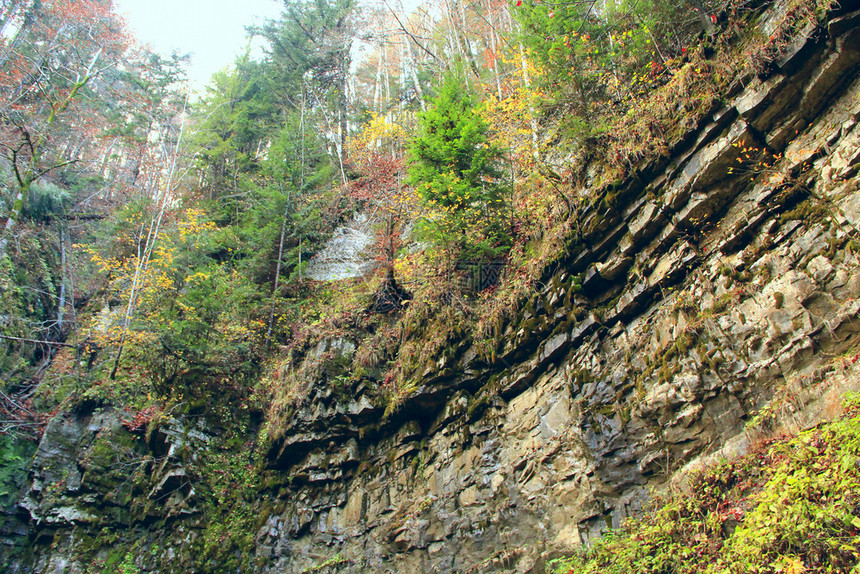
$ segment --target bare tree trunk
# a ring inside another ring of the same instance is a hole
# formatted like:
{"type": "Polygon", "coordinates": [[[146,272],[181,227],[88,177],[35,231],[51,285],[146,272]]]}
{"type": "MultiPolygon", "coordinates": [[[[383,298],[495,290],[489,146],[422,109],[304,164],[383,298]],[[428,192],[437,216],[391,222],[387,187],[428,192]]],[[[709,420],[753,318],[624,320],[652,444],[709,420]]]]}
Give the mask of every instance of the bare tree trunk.
{"type": "MultiPolygon", "coordinates": [[[[143,252],[138,249],[138,260],[131,287],[125,314],[123,318],[122,330],[119,345],[110,376],[111,381],[115,379],[123,351],[129,325],[134,312],[138,292],[142,289],[145,279],[144,274],[149,264],[160,230],[160,226],[167,207],[170,201],[174,179],[177,175],[180,146],[183,138],[185,125],[185,112],[187,108],[188,96],[186,96],[181,116],[181,125],[179,134],[172,153],[170,153],[167,181],[161,195],[160,209],[151,219],[143,252]]],[[[169,153],[166,149],[165,154],[169,153]]]]}
{"type": "Polygon", "coordinates": [[[337,159],[339,167],[343,185],[348,184],[345,173],[342,142],[340,137],[342,134],[338,130],[339,126],[333,126],[331,119],[320,99],[318,95],[314,93],[316,99],[326,124],[329,133],[333,135],[338,136],[333,143],[335,150],[335,159],[337,159]]]}
{"type": "Polygon", "coordinates": [[[491,7],[488,2],[487,8],[488,20],[490,27],[490,45],[492,64],[497,92],[498,99],[501,101],[503,98],[500,76],[497,61],[497,48],[495,28],[495,24],[491,7]]]}
{"type": "Polygon", "coordinates": [[[417,94],[422,111],[426,111],[426,106],[423,89],[420,84],[417,74],[417,66],[413,55],[409,38],[403,35],[403,45],[407,56],[406,60],[409,67],[409,72],[417,94]]]}
{"type": "Polygon", "coordinates": [[[458,26],[454,19],[450,3],[450,0],[445,0],[444,5],[447,22],[450,27],[450,32],[447,36],[450,49],[454,52],[460,53],[464,61],[468,61],[468,58],[465,47],[461,44],[458,26]]]}
{"type": "MultiPolygon", "coordinates": [[[[404,24],[393,8],[392,9],[385,0],[383,2],[397,22],[400,30],[412,40],[425,53],[438,62],[439,60],[435,54],[431,51],[422,43],[419,40],[404,24]]],[[[398,5],[401,13],[404,13],[402,2],[398,0],[398,5]]],[[[429,19],[426,12],[423,12],[425,19],[429,19]]],[[[411,53],[411,45],[410,47],[410,55],[411,53]]]]}
{"type": "MultiPolygon", "coordinates": [[[[71,303],[72,323],[72,329],[76,329],[77,325],[76,315],[74,283],[74,276],[73,271],[74,267],[68,271],[67,278],[69,287],[68,290],[69,291],[68,295],[71,303]]],[[[65,233],[65,241],[69,243],[69,248],[71,248],[71,237],[69,233],[65,233]]]]}
{"type": "Polygon", "coordinates": [[[13,230],[16,225],[25,200],[28,194],[30,183],[19,185],[12,209],[7,219],[2,236],[0,236],[0,259],[4,255],[8,244],[8,240],[11,235],[13,230]]]}
{"type": "Polygon", "coordinates": [[[60,227],[60,234],[61,268],[61,276],[60,291],[58,303],[57,320],[57,328],[61,333],[63,329],[64,312],[66,291],[66,274],[67,270],[65,240],[65,233],[63,227],[60,227]]]}
{"type": "MultiPolygon", "coordinates": [[[[38,15],[37,13],[41,6],[41,0],[25,1],[29,6],[23,9],[19,8],[16,9],[11,6],[7,7],[9,16],[0,26],[0,38],[5,37],[5,31],[11,19],[14,19],[13,11],[19,13],[25,10],[21,25],[8,43],[8,47],[3,54],[0,54],[0,68],[5,67],[10,57],[15,51],[22,38],[26,36],[27,30],[35,21],[38,15]]],[[[14,6],[21,2],[13,2],[14,6]]]]}
{"type": "MultiPolygon", "coordinates": [[[[342,157],[346,152],[346,148],[348,129],[348,114],[349,70],[350,58],[349,53],[350,47],[350,43],[344,46],[339,58],[340,92],[337,99],[338,105],[338,133],[340,141],[340,153],[342,157]]],[[[340,162],[343,163],[343,157],[340,162]]]]}
{"type": "Polygon", "coordinates": [[[289,215],[290,198],[290,194],[288,193],[287,199],[284,211],[280,236],[278,256],[276,271],[276,275],[273,289],[269,323],[266,337],[265,346],[268,350],[273,327],[274,317],[276,302],[276,298],[279,286],[279,282],[282,263],[283,251],[286,229],[287,219],[289,215]]]}
{"type": "Polygon", "coordinates": [[[385,60],[383,68],[383,82],[385,101],[387,102],[391,102],[391,83],[390,76],[388,68],[388,56],[387,47],[383,47],[383,53],[385,57],[385,60]]]}
{"type": "Polygon", "coordinates": [[[378,58],[374,89],[373,106],[373,110],[378,113],[381,111],[382,83],[383,68],[384,46],[381,46],[378,52],[378,58]]]}
{"type": "Polygon", "coordinates": [[[467,21],[465,13],[465,8],[463,2],[457,2],[456,5],[459,10],[460,22],[455,26],[455,30],[458,40],[462,45],[466,60],[474,74],[476,79],[480,79],[480,74],[469,39],[466,37],[464,32],[467,26],[467,21]]]}
{"type": "Polygon", "coordinates": [[[304,80],[302,86],[302,97],[300,117],[301,143],[301,163],[300,186],[300,193],[303,189],[305,184],[305,164],[306,166],[305,157],[305,111],[306,105],[304,80]]]}

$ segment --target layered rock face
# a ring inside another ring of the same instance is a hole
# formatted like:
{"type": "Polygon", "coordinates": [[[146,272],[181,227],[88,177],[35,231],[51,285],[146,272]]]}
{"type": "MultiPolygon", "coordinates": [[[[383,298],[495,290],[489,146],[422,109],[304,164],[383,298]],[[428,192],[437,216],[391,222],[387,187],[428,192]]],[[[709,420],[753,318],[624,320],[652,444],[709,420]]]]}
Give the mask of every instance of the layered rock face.
{"type": "MultiPolygon", "coordinates": [[[[269,453],[267,465],[285,480],[250,504],[262,523],[249,550],[259,572],[540,572],[552,554],[569,550],[641,510],[651,491],[672,488],[671,475],[712,454],[741,450],[768,417],[802,423],[821,414],[826,398],[858,385],[856,375],[839,375],[841,353],[856,346],[860,323],[860,179],[860,12],[835,14],[826,28],[798,38],[773,71],[737,83],[733,94],[675,147],[670,157],[648,164],[579,215],[581,235],[505,331],[493,353],[456,343],[428,370],[399,410],[388,418],[364,388],[350,389],[348,400],[324,388],[312,388],[269,453]]],[[[195,513],[193,481],[187,480],[183,444],[205,449],[209,429],[187,420],[176,420],[148,442],[128,442],[128,451],[158,449],[152,492],[126,493],[117,477],[77,472],[82,456],[110,456],[97,449],[101,435],[122,436],[116,414],[63,415],[50,424],[31,470],[33,484],[24,499],[36,556],[17,571],[86,571],[73,557],[76,538],[89,524],[129,529],[125,508],[132,494],[158,502],[134,535],[159,543],[152,569],[186,571],[183,549],[205,518],[195,513]]],[[[355,344],[337,339],[323,343],[329,352],[349,357],[355,344]]],[[[764,32],[781,13],[775,8],[757,24],[764,32]]]]}

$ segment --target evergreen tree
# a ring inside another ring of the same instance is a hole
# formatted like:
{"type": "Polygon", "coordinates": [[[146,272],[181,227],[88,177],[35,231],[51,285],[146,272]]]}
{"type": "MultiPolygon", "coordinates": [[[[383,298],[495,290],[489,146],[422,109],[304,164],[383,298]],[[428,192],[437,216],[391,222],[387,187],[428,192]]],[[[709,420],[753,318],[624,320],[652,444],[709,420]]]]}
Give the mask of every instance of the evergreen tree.
{"type": "Polygon", "coordinates": [[[443,247],[449,257],[457,250],[465,257],[483,260],[496,258],[507,249],[511,240],[506,228],[508,204],[507,198],[508,188],[502,181],[500,166],[504,151],[490,142],[487,124],[475,110],[476,96],[467,85],[461,69],[447,73],[433,107],[420,115],[419,132],[409,149],[409,182],[430,211],[424,222],[424,227],[435,241],[443,247]]]}
{"type": "Polygon", "coordinates": [[[272,87],[285,99],[289,106],[310,109],[321,116],[320,121],[327,138],[332,142],[332,155],[342,167],[345,159],[343,155],[348,133],[349,103],[348,99],[352,46],[356,33],[356,0],[284,0],[284,16],[279,20],[269,22],[256,32],[269,41],[272,87]]]}

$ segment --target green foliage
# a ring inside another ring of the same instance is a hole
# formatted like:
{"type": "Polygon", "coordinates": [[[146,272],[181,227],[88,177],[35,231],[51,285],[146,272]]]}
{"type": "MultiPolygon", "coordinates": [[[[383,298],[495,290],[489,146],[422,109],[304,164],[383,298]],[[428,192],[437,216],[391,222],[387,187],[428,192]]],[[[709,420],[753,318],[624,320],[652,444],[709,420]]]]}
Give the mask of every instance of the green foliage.
{"type": "Polygon", "coordinates": [[[203,447],[196,449],[193,456],[197,459],[191,479],[201,498],[194,504],[201,504],[207,519],[200,536],[187,548],[203,571],[216,572],[227,570],[240,571],[252,571],[254,538],[268,515],[259,508],[263,479],[261,456],[249,425],[250,417],[246,402],[236,405],[224,400],[215,399],[214,411],[224,428],[223,433],[203,447]]]}
{"type": "Polygon", "coordinates": [[[36,442],[14,437],[9,434],[1,434],[0,439],[0,506],[7,509],[16,498],[19,489],[26,484],[27,473],[26,472],[36,448],[36,442]]]}
{"type": "Polygon", "coordinates": [[[432,108],[420,115],[419,133],[409,148],[409,181],[430,211],[424,222],[424,227],[430,237],[449,254],[459,250],[466,259],[496,259],[510,247],[508,187],[502,181],[501,163],[503,151],[490,142],[487,124],[475,109],[477,97],[468,87],[463,71],[455,68],[447,74],[432,108]]]}
{"type": "Polygon", "coordinates": [[[121,563],[117,565],[117,571],[120,574],[139,574],[143,571],[139,567],[135,565],[134,560],[134,555],[130,552],[125,554],[121,563]]]}
{"type": "MultiPolygon", "coordinates": [[[[193,369],[214,375],[245,378],[253,374],[255,350],[260,343],[259,336],[263,326],[258,319],[255,323],[253,310],[259,297],[255,286],[238,273],[215,263],[199,267],[184,277],[184,285],[151,308],[143,311],[135,322],[136,328],[158,335],[158,345],[137,349],[136,353],[151,369],[157,380],[168,386],[181,374],[193,369]]],[[[167,392],[169,388],[161,388],[161,392],[167,392]]]]}
{"type": "Polygon", "coordinates": [[[28,378],[45,354],[45,348],[39,345],[18,341],[13,338],[35,339],[40,340],[49,339],[57,333],[55,322],[58,299],[61,267],[56,246],[56,240],[49,231],[33,225],[23,225],[18,228],[17,242],[10,243],[6,253],[0,256],[0,334],[14,339],[0,339],[0,366],[6,391],[28,378]]]}
{"type": "Polygon", "coordinates": [[[63,213],[66,206],[72,198],[72,193],[68,190],[55,184],[43,181],[36,181],[31,186],[27,199],[27,204],[23,206],[22,213],[23,218],[38,220],[45,220],[63,213]]]}
{"type": "MultiPolygon", "coordinates": [[[[212,258],[210,234],[215,232],[214,225],[199,208],[192,206],[176,213],[170,222],[163,222],[148,262],[143,265],[139,256],[140,248],[148,235],[155,207],[150,202],[141,202],[118,214],[112,226],[114,241],[89,250],[94,262],[107,274],[110,300],[114,301],[114,308],[88,320],[87,334],[95,351],[114,357],[118,348],[124,348],[121,365],[124,374],[119,381],[93,390],[103,397],[112,393],[125,397],[127,384],[142,385],[135,393],[146,395],[151,392],[163,397],[179,392],[196,394],[206,388],[204,383],[215,381],[239,382],[250,376],[258,363],[263,310],[257,285],[250,281],[228,262],[212,258]]],[[[107,369],[113,364],[105,361],[100,369],[107,369]]]]}
{"type": "Polygon", "coordinates": [[[237,189],[238,180],[260,172],[260,146],[276,128],[278,109],[273,103],[264,65],[250,60],[245,56],[237,60],[235,69],[215,73],[208,89],[207,98],[197,113],[203,125],[196,135],[195,144],[200,150],[197,156],[199,168],[204,175],[207,199],[224,198],[224,215],[229,218],[235,211],[233,204],[241,197],[241,189],[237,189]]]}
{"type": "Polygon", "coordinates": [[[293,93],[296,85],[279,74],[278,66],[270,62],[256,62],[244,57],[237,60],[235,69],[216,74],[207,99],[198,114],[204,124],[196,142],[204,149],[198,156],[199,167],[205,175],[206,211],[219,228],[208,248],[211,255],[221,261],[229,260],[241,273],[260,285],[278,280],[279,288],[283,291],[291,274],[298,276],[300,261],[306,261],[330,231],[337,214],[334,198],[326,194],[332,180],[332,165],[325,141],[306,116],[311,113],[309,102],[284,102],[279,98],[285,93],[293,93]]]}
{"type": "Polygon", "coordinates": [[[557,110],[564,113],[561,123],[577,141],[608,129],[600,117],[625,111],[656,84],[660,84],[670,77],[669,68],[695,43],[694,38],[706,28],[713,27],[708,17],[719,8],[716,2],[692,0],[661,0],[552,3],[526,0],[513,12],[521,27],[521,40],[535,60],[549,111],[557,110]]]}
{"type": "Polygon", "coordinates": [[[552,571],[559,574],[614,573],[716,573],[847,572],[860,563],[860,471],[856,463],[860,454],[860,414],[855,401],[844,418],[805,432],[792,439],[775,440],[761,445],[748,455],[734,462],[725,462],[695,478],[688,494],[670,501],[654,513],[611,533],[581,553],[554,561],[552,571]]]}
{"type": "Polygon", "coordinates": [[[309,88],[313,93],[313,98],[321,102],[326,102],[336,109],[346,105],[346,85],[351,58],[350,50],[353,34],[353,12],[357,4],[354,0],[291,0],[284,2],[286,18],[270,22],[257,31],[271,43],[272,80],[284,89],[280,97],[293,97],[309,88]]]}
{"type": "Polygon", "coordinates": [[[337,566],[343,564],[350,562],[339,553],[338,553],[333,556],[320,563],[310,567],[306,568],[302,571],[302,574],[309,574],[322,571],[328,568],[337,566]]]}

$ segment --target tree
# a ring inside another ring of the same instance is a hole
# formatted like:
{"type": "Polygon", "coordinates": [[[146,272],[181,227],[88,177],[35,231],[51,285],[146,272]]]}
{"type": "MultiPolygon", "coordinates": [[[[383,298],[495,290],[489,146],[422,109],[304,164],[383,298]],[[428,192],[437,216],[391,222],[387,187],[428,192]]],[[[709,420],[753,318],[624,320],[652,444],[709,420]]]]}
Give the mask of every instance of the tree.
{"type": "Polygon", "coordinates": [[[4,63],[0,71],[0,154],[12,172],[12,199],[0,245],[1,257],[28,197],[32,184],[46,174],[61,167],[79,161],[81,146],[64,146],[54,143],[75,131],[89,131],[94,127],[80,108],[86,105],[86,94],[97,77],[116,64],[126,50],[126,40],[119,22],[112,13],[110,3],[87,0],[72,2],[61,0],[47,0],[33,4],[25,14],[21,28],[12,40],[0,39],[0,57],[4,63]]]}
{"type": "Polygon", "coordinates": [[[131,187],[146,195],[163,172],[151,153],[157,146],[153,132],[161,131],[172,115],[161,113],[179,71],[145,50],[135,49],[109,2],[98,0],[17,0],[0,7],[0,221],[0,260],[9,280],[0,285],[2,346],[0,362],[10,365],[4,382],[11,393],[39,380],[55,354],[78,327],[76,307],[103,286],[81,261],[74,245],[87,243],[118,200],[125,200],[131,187]]]}
{"type": "Polygon", "coordinates": [[[498,258],[510,245],[508,209],[508,186],[503,183],[500,165],[504,151],[490,142],[487,124],[475,110],[476,96],[468,87],[462,68],[456,67],[446,74],[438,96],[429,110],[419,115],[419,132],[409,148],[409,181],[429,211],[424,220],[424,226],[434,240],[443,247],[450,265],[456,252],[467,258],[489,260],[498,258]]]}
{"type": "Polygon", "coordinates": [[[344,159],[349,119],[349,86],[352,42],[355,36],[355,0],[285,0],[285,11],[282,20],[270,22],[257,31],[270,43],[271,77],[279,92],[286,95],[290,104],[295,104],[295,96],[300,95],[302,106],[314,109],[321,116],[322,130],[333,147],[332,156],[340,163],[342,180],[345,184],[344,159]]]}
{"type": "Polygon", "coordinates": [[[350,195],[368,205],[374,217],[382,222],[377,228],[377,258],[382,267],[393,276],[394,263],[401,240],[401,236],[413,207],[413,197],[406,183],[406,169],[403,146],[406,134],[403,128],[381,116],[373,115],[360,134],[352,139],[350,147],[352,163],[359,177],[349,183],[348,190],[350,195]]]}
{"type": "Polygon", "coordinates": [[[196,143],[200,147],[197,166],[201,169],[209,200],[219,199],[225,211],[231,210],[245,191],[239,179],[259,176],[270,146],[277,138],[285,118],[293,110],[284,108],[282,91],[288,91],[292,86],[281,86],[276,83],[272,63],[253,61],[247,53],[236,59],[232,67],[215,73],[207,89],[206,99],[198,108],[196,115],[200,129],[196,136],[196,143]]]}

